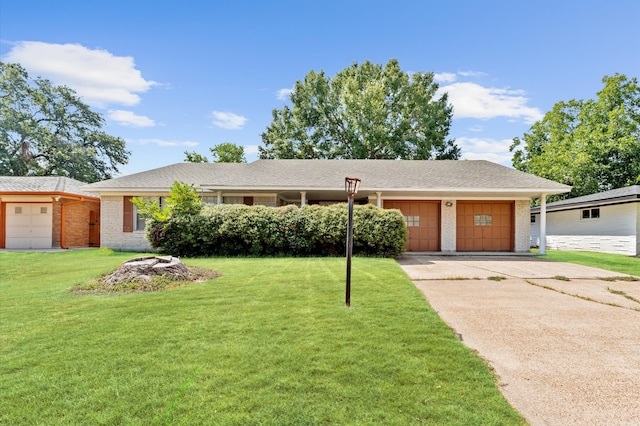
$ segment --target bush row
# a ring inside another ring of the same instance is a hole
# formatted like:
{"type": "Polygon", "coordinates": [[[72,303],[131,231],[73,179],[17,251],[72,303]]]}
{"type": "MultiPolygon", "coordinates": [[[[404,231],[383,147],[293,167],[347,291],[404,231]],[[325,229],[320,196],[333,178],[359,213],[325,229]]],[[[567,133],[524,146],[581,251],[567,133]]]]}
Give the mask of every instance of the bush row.
{"type": "MultiPolygon", "coordinates": [[[[328,206],[289,206],[276,208],[260,206],[228,205],[205,207],[200,214],[173,217],[165,222],[153,221],[147,229],[147,236],[152,246],[174,256],[317,256],[345,255],[348,211],[347,203],[328,206]]],[[[401,213],[397,210],[383,210],[371,205],[355,205],[354,210],[354,241],[353,254],[390,257],[399,255],[404,251],[407,233],[401,213]]]]}

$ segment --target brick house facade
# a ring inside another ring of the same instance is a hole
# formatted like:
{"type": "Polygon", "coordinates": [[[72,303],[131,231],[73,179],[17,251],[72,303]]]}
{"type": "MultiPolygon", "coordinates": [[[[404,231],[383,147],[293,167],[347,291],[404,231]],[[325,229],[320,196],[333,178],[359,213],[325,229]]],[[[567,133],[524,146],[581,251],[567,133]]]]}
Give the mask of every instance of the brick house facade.
{"type": "Polygon", "coordinates": [[[0,177],[0,248],[17,249],[91,247],[100,247],[100,199],[97,194],[79,190],[85,183],[64,177],[0,177]]]}
{"type": "Polygon", "coordinates": [[[371,203],[378,207],[400,209],[408,229],[407,251],[434,252],[529,252],[529,208],[531,199],[549,194],[568,192],[571,187],[482,160],[452,161],[448,160],[259,160],[252,163],[181,163],[88,185],[84,189],[101,194],[101,234],[103,247],[128,250],[150,250],[144,231],[144,221],[139,221],[130,201],[131,197],[163,197],[169,195],[170,186],[177,181],[193,185],[206,204],[243,204],[271,206],[345,203],[344,180],[347,175],[359,178],[363,181],[355,201],[360,204],[371,203]]]}

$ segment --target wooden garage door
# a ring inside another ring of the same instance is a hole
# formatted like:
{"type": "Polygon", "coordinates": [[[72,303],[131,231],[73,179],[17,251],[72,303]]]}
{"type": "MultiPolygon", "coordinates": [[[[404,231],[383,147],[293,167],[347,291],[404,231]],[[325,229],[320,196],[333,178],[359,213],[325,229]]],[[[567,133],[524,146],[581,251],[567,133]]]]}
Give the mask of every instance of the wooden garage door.
{"type": "Polygon", "coordinates": [[[52,247],[52,203],[7,203],[6,210],[6,243],[5,245],[7,249],[25,249],[48,248],[52,247]]]}
{"type": "Polygon", "coordinates": [[[456,251],[513,251],[513,236],[514,232],[513,221],[513,202],[493,202],[457,201],[457,230],[456,237],[456,251]]]}
{"type": "Polygon", "coordinates": [[[402,213],[404,217],[408,232],[407,251],[440,251],[440,201],[384,201],[384,207],[388,209],[399,209],[402,213]]]}

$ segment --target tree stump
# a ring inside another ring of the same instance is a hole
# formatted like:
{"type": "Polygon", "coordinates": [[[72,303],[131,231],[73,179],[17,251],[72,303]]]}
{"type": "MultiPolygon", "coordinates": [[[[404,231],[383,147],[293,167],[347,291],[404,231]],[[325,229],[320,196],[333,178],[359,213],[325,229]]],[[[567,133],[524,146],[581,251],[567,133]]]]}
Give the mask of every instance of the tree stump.
{"type": "Polygon", "coordinates": [[[105,277],[105,283],[111,285],[116,285],[123,282],[129,282],[135,279],[145,282],[149,281],[155,276],[159,276],[164,275],[172,279],[179,280],[189,280],[189,272],[186,266],[178,258],[170,256],[149,256],[132,259],[124,262],[117,270],[105,277]]]}

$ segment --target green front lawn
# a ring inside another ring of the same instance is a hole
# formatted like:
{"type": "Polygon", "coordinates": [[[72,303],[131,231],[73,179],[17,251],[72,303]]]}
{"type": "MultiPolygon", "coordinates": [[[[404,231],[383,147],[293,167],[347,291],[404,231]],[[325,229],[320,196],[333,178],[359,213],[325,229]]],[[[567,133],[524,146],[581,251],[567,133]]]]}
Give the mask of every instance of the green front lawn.
{"type": "Polygon", "coordinates": [[[224,275],[214,280],[162,292],[107,296],[71,294],[68,288],[110,271],[136,254],[90,250],[58,253],[0,253],[0,424],[214,424],[219,425],[276,424],[373,424],[502,425],[526,423],[502,397],[487,366],[458,341],[392,259],[354,258],[350,309],[344,306],[344,258],[188,259],[187,264],[215,269],[224,275]]]}
{"type": "Polygon", "coordinates": [[[589,252],[569,251],[547,250],[546,255],[538,257],[545,259],[572,263],[599,268],[640,277],[640,258],[616,254],[589,252]]]}

